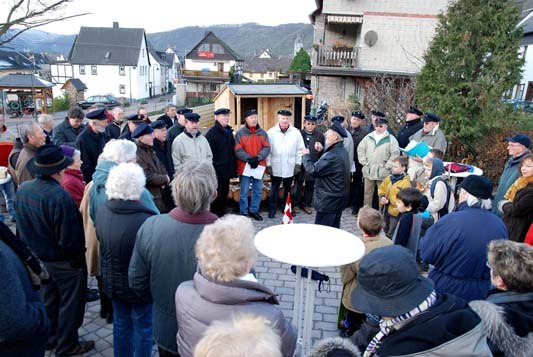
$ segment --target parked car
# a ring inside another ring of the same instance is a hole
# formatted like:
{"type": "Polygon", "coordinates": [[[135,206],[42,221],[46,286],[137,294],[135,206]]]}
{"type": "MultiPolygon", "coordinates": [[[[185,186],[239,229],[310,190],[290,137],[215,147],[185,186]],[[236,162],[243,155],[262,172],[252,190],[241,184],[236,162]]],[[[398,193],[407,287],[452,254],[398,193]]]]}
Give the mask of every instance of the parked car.
{"type": "Polygon", "coordinates": [[[86,109],[90,107],[95,104],[102,104],[107,108],[113,108],[119,105],[119,104],[115,97],[114,97],[110,95],[95,95],[87,98],[86,100],[78,102],[77,105],[81,107],[82,109],[86,109]]]}

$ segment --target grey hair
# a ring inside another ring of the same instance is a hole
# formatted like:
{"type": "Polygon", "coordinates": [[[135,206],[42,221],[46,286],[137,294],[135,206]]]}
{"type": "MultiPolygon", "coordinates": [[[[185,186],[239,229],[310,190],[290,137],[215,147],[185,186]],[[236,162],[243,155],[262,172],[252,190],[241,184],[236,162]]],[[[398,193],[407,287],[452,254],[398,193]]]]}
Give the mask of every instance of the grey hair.
{"type": "Polygon", "coordinates": [[[175,108],[178,106],[174,105],[176,104],[170,103],[166,105],[165,108],[165,112],[166,112],[171,108],[175,108]]]}
{"type": "Polygon", "coordinates": [[[124,113],[124,109],[123,111],[122,107],[118,106],[112,109],[112,113],[116,113],[120,112],[124,113]]]}
{"type": "Polygon", "coordinates": [[[33,135],[35,134],[35,130],[36,128],[40,128],[38,124],[36,123],[30,123],[32,124],[24,125],[22,126],[20,130],[20,136],[23,143],[28,143],[29,137],[29,135],[33,135]]]}
{"type": "Polygon", "coordinates": [[[73,153],[72,158],[73,160],[80,159],[81,159],[81,152],[79,150],[75,149],[73,153]]]}
{"type": "Polygon", "coordinates": [[[118,164],[131,161],[136,159],[136,154],[137,146],[132,142],[128,140],[121,139],[119,140],[113,139],[106,144],[101,155],[99,156],[98,161],[106,160],[118,164]]]}
{"type": "Polygon", "coordinates": [[[466,198],[465,202],[469,207],[474,206],[478,204],[481,204],[481,208],[486,210],[490,210],[492,208],[492,204],[490,199],[482,199],[475,196],[471,194],[465,190],[461,188],[461,192],[463,192],[466,194],[466,198]]]}
{"type": "Polygon", "coordinates": [[[177,167],[172,185],[172,193],[176,206],[188,213],[195,214],[203,212],[208,210],[209,206],[214,199],[217,186],[216,174],[214,169],[210,162],[204,161],[198,161],[192,160],[177,167]]]}
{"type": "Polygon", "coordinates": [[[40,114],[37,118],[37,120],[40,125],[44,125],[48,123],[53,122],[53,116],[49,114],[40,114]]]}
{"type": "Polygon", "coordinates": [[[108,199],[129,200],[138,200],[143,192],[146,182],[146,178],[142,169],[137,163],[122,163],[111,168],[105,186],[108,199]]]}

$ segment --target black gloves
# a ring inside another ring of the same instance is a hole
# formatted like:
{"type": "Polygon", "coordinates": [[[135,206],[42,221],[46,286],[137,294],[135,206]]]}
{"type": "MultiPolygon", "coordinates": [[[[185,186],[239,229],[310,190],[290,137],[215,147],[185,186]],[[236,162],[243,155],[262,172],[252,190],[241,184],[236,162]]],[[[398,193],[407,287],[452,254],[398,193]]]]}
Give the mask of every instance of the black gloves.
{"type": "Polygon", "coordinates": [[[247,159],[247,163],[251,165],[249,166],[253,169],[257,168],[259,164],[259,160],[257,156],[253,157],[251,157],[247,159]]]}

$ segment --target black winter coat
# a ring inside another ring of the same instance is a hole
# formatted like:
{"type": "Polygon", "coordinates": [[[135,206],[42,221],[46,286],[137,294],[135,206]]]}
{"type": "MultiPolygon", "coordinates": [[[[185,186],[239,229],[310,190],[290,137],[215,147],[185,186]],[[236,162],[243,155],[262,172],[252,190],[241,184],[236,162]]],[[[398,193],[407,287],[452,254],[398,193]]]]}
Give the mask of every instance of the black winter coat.
{"type": "Polygon", "coordinates": [[[165,123],[167,129],[168,129],[173,125],[175,120],[178,120],[175,118],[171,118],[166,114],[164,114],[157,119],[158,120],[163,120],[165,123]]]}
{"type": "Polygon", "coordinates": [[[405,148],[410,141],[410,137],[423,128],[422,119],[415,119],[417,120],[408,121],[401,127],[398,133],[397,138],[400,148],[405,148]]]}
{"type": "Polygon", "coordinates": [[[168,129],[167,136],[167,141],[171,149],[174,139],[181,134],[184,130],[185,129],[184,126],[183,126],[177,122],[175,124],[168,129]]]}
{"type": "Polygon", "coordinates": [[[81,153],[81,158],[82,162],[81,169],[84,179],[86,183],[90,182],[96,167],[98,158],[102,152],[106,142],[104,134],[94,132],[88,125],[85,130],[79,135],[76,141],[76,147],[81,153]]]}
{"type": "Polygon", "coordinates": [[[118,139],[121,134],[121,129],[120,125],[114,122],[110,122],[106,127],[105,133],[106,141],[109,141],[113,139],[118,139]]]}
{"type": "Polygon", "coordinates": [[[346,206],[349,195],[350,173],[350,165],[348,155],[344,147],[342,142],[337,142],[326,149],[324,153],[316,163],[313,162],[309,154],[304,155],[303,162],[306,172],[315,178],[314,201],[315,208],[318,212],[327,213],[334,213],[342,211],[346,206]]]}
{"type": "Polygon", "coordinates": [[[153,148],[157,156],[157,157],[164,166],[171,180],[174,175],[174,167],[172,159],[171,145],[168,144],[168,142],[162,142],[154,138],[154,143],[153,148]]]}
{"type": "Polygon", "coordinates": [[[53,130],[53,138],[52,140],[55,145],[67,145],[72,147],[76,147],[76,142],[77,138],[86,127],[83,123],[78,129],[73,128],[70,124],[67,117],[67,119],[55,126],[53,130]]]}
{"type": "Polygon", "coordinates": [[[213,156],[213,164],[218,180],[227,180],[231,178],[237,177],[236,164],[234,150],[235,142],[231,127],[224,128],[216,121],[215,125],[207,132],[205,136],[210,146],[213,156]]]}
{"type": "Polygon", "coordinates": [[[527,232],[533,221],[533,184],[530,184],[517,192],[513,201],[503,205],[503,216],[502,218],[508,229],[508,236],[510,240],[522,243],[524,242],[527,232]]]}
{"type": "MultiPolygon", "coordinates": [[[[325,141],[324,135],[320,132],[316,130],[310,135],[307,134],[304,128],[300,130],[304,143],[305,147],[308,148],[310,152],[309,155],[312,161],[315,162],[320,158],[322,152],[318,152],[314,147],[316,142],[320,142],[324,147],[325,141]]],[[[304,181],[314,181],[314,177],[306,173],[304,168],[304,181]]]]}
{"type": "Polygon", "coordinates": [[[356,167],[356,171],[361,172],[362,170],[362,165],[359,163],[358,156],[357,148],[360,143],[362,140],[369,132],[367,129],[368,128],[361,127],[354,129],[350,128],[350,133],[351,133],[354,144],[354,160],[356,167]]]}
{"type": "Polygon", "coordinates": [[[117,299],[127,303],[139,303],[148,302],[141,299],[133,290],[129,288],[128,277],[128,269],[136,239],[137,232],[146,219],[155,214],[154,212],[144,206],[141,202],[135,201],[111,200],[107,200],[97,211],[95,223],[96,234],[100,244],[101,268],[101,273],[103,285],[103,290],[113,299],[117,299]]]}

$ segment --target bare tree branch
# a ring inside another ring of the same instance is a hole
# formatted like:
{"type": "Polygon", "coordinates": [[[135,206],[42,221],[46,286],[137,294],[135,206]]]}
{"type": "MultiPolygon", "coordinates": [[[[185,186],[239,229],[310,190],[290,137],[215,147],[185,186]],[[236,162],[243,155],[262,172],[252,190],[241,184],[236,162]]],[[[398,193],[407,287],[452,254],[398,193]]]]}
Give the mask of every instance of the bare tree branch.
{"type": "Polygon", "coordinates": [[[9,11],[5,22],[0,23],[0,46],[8,43],[23,33],[31,29],[46,25],[52,23],[86,15],[90,13],[83,13],[65,16],[59,12],[65,8],[72,0],[57,0],[51,3],[46,1],[38,0],[17,0],[13,5],[9,11]]]}

